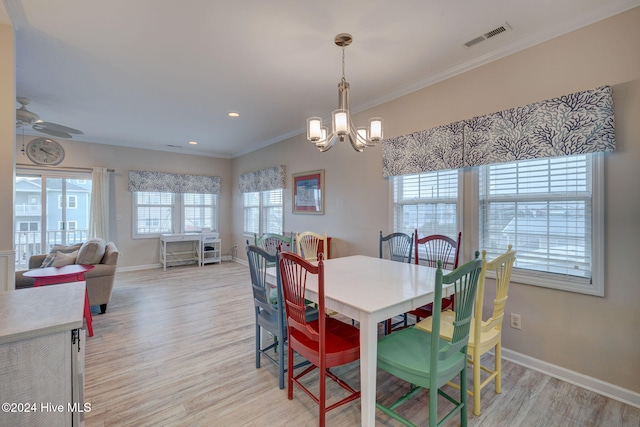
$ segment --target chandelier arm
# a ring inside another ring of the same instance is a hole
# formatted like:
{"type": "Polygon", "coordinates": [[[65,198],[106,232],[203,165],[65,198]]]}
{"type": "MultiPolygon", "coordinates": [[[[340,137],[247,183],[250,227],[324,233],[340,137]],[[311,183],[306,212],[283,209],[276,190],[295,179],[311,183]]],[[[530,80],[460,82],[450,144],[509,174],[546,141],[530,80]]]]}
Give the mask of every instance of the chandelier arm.
{"type": "Polygon", "coordinates": [[[363,143],[358,140],[357,133],[354,127],[352,126],[351,126],[348,134],[348,138],[351,144],[355,151],[362,152],[366,144],[363,143]]]}
{"type": "Polygon", "coordinates": [[[333,147],[340,138],[339,135],[337,135],[333,133],[329,134],[331,135],[327,135],[327,137],[325,141],[320,143],[316,143],[316,147],[319,151],[324,152],[328,151],[329,149],[333,147]]]}

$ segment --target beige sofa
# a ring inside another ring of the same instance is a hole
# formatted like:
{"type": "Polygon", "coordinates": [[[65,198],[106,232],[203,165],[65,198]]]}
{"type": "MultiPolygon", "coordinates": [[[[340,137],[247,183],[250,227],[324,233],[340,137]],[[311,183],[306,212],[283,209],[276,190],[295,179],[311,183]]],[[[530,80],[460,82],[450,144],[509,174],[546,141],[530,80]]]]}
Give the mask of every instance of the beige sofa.
{"type": "MultiPolygon", "coordinates": [[[[88,294],[90,305],[99,305],[102,314],[106,312],[107,305],[110,301],[114,282],[116,268],[119,252],[113,242],[108,242],[105,247],[105,253],[100,263],[95,265],[93,269],[85,273],[88,294]]],[[[17,289],[32,287],[35,279],[23,276],[24,271],[16,272],[15,286],[17,289]]],[[[29,260],[29,269],[39,268],[46,256],[46,254],[31,256],[29,260]]]]}

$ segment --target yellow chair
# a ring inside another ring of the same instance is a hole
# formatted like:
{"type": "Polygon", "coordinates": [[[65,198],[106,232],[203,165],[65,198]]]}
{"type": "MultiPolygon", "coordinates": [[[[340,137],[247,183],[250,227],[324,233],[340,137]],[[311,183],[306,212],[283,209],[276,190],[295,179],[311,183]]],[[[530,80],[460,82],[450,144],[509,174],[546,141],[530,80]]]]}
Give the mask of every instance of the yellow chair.
{"type": "Polygon", "coordinates": [[[324,259],[328,259],[328,254],[327,235],[325,229],[324,235],[312,232],[308,232],[296,233],[296,242],[297,254],[306,260],[312,262],[316,262],[317,260],[319,249],[324,253],[324,259]]]}
{"type": "MultiPolygon", "coordinates": [[[[486,258],[486,251],[482,252],[483,267],[478,286],[478,293],[475,304],[475,314],[472,322],[468,347],[469,361],[473,367],[473,386],[469,388],[468,393],[474,397],[474,415],[480,415],[480,399],[481,391],[491,380],[495,380],[495,393],[501,393],[501,333],[505,307],[512,270],[516,257],[516,253],[509,244],[507,252],[487,263],[486,258]],[[486,320],[482,319],[486,271],[495,271],[496,295],[493,306],[492,316],[486,320]],[[481,356],[491,349],[495,350],[495,363],[493,370],[481,364],[481,356]],[[488,377],[481,381],[481,371],[488,373],[488,377]]],[[[440,335],[444,339],[451,340],[454,328],[455,313],[449,310],[442,313],[440,335]]],[[[427,318],[417,324],[417,328],[430,332],[432,327],[432,318],[427,318]]]]}

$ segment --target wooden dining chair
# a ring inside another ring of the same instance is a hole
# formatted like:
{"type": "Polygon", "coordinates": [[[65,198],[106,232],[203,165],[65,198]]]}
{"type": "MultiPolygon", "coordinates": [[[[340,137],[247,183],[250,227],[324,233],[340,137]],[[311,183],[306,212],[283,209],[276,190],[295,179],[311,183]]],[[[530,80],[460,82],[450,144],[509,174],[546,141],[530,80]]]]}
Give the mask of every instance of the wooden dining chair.
{"type": "MultiPolygon", "coordinates": [[[[247,245],[246,249],[250,272],[252,286],[255,318],[255,346],[256,368],[260,368],[262,355],[278,367],[280,389],[284,388],[285,359],[284,352],[287,334],[283,300],[282,288],[279,271],[277,267],[277,255],[268,253],[263,249],[253,245],[247,245]],[[267,268],[274,269],[277,277],[277,286],[270,286],[267,282],[267,268]],[[274,338],[272,344],[263,347],[261,332],[263,330],[271,334],[274,338]],[[277,354],[277,358],[272,356],[271,351],[277,354]]],[[[310,321],[317,318],[317,310],[307,306],[305,313],[306,318],[310,321]]]]}
{"type": "Polygon", "coordinates": [[[383,236],[382,231],[380,231],[379,246],[379,257],[393,260],[394,261],[411,263],[413,246],[413,240],[414,236],[403,233],[396,232],[383,236]]]}
{"type": "Polygon", "coordinates": [[[330,369],[334,367],[357,361],[360,357],[359,330],[353,326],[331,317],[320,315],[317,320],[309,321],[304,315],[306,307],[305,298],[307,280],[312,277],[317,283],[319,313],[325,313],[324,266],[323,257],[321,253],[316,266],[295,253],[287,252],[278,254],[278,261],[282,282],[287,320],[288,344],[288,399],[292,401],[294,384],[299,387],[315,402],[319,405],[319,425],[324,427],[326,412],[359,398],[361,394],[335,375],[330,369]],[[326,377],[329,377],[348,392],[347,396],[327,407],[326,402],[326,377]],[[319,392],[317,396],[303,384],[302,379],[317,368],[319,376],[319,392]],[[312,364],[300,373],[295,374],[293,365],[295,352],[312,364]]]}
{"type": "Polygon", "coordinates": [[[306,232],[296,233],[296,242],[297,254],[305,259],[305,260],[315,262],[317,258],[319,251],[325,252],[325,259],[328,258],[327,234],[326,229],[323,235],[313,232],[308,231],[306,232]]]}
{"type": "MultiPolygon", "coordinates": [[[[495,393],[501,393],[501,336],[505,307],[512,271],[516,258],[516,252],[512,250],[512,246],[508,244],[508,251],[491,261],[486,261],[486,250],[482,252],[483,269],[480,277],[473,319],[471,325],[469,344],[469,360],[473,368],[473,386],[467,391],[474,399],[474,415],[481,415],[481,390],[494,379],[495,393]],[[491,316],[483,321],[483,313],[486,272],[493,271],[495,275],[496,292],[491,316]],[[494,349],[494,367],[490,368],[481,364],[481,356],[494,349]],[[482,371],[489,374],[484,380],[480,379],[482,371]]],[[[454,331],[455,311],[444,311],[441,316],[440,336],[445,339],[451,341],[454,331]]],[[[429,332],[433,329],[431,316],[418,323],[416,327],[429,332]]]]}
{"type": "Polygon", "coordinates": [[[267,233],[263,233],[259,238],[257,234],[254,234],[254,244],[259,247],[260,247],[270,254],[275,255],[279,250],[283,252],[291,251],[293,247],[293,237],[291,232],[288,238],[285,234],[267,233]]]}
{"type": "MultiPolygon", "coordinates": [[[[379,258],[384,258],[399,262],[411,263],[413,248],[413,237],[415,236],[399,232],[395,232],[384,236],[381,230],[380,232],[379,241],[379,258]]],[[[407,326],[407,314],[403,313],[401,316],[403,319],[393,324],[393,319],[388,319],[385,323],[384,328],[385,334],[391,333],[392,329],[400,325],[407,326]]]]}
{"type": "MultiPolygon", "coordinates": [[[[409,383],[408,391],[390,405],[384,405],[378,401],[375,406],[388,415],[406,425],[416,426],[394,410],[419,393],[421,389],[429,389],[429,426],[445,425],[455,414],[460,413],[462,427],[467,425],[467,349],[469,338],[470,324],[482,263],[476,251],[476,258],[444,276],[442,269],[442,261],[438,261],[438,266],[435,275],[434,310],[432,326],[433,334],[412,326],[382,337],[378,342],[377,363],[378,368],[396,377],[409,383]],[[453,285],[457,310],[453,338],[450,342],[439,337],[443,285],[453,285]],[[460,395],[458,401],[440,388],[458,376],[460,377],[460,395]],[[438,422],[438,396],[442,396],[455,406],[438,422]]],[[[378,391],[378,395],[385,399],[390,390],[378,391]]]]}
{"type": "MultiPolygon", "coordinates": [[[[415,264],[421,264],[436,268],[438,261],[442,261],[443,268],[447,270],[453,270],[458,267],[459,259],[459,253],[461,245],[461,232],[458,233],[456,240],[444,235],[436,234],[418,238],[417,228],[414,232],[414,258],[415,264]]],[[[433,307],[433,303],[431,303],[408,312],[416,317],[416,323],[422,319],[426,318],[432,315],[433,307]]],[[[450,297],[442,301],[442,311],[453,305],[454,298],[450,297]]]]}

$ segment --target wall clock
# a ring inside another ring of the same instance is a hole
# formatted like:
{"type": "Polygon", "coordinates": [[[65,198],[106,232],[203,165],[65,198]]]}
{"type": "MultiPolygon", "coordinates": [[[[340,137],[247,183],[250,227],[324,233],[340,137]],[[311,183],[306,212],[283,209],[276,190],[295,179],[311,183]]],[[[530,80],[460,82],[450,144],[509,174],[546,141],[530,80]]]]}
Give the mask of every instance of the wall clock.
{"type": "Polygon", "coordinates": [[[47,138],[42,137],[31,140],[27,145],[26,152],[28,158],[33,162],[39,165],[47,165],[51,166],[61,163],[65,156],[65,152],[62,146],[57,141],[47,138]]]}

